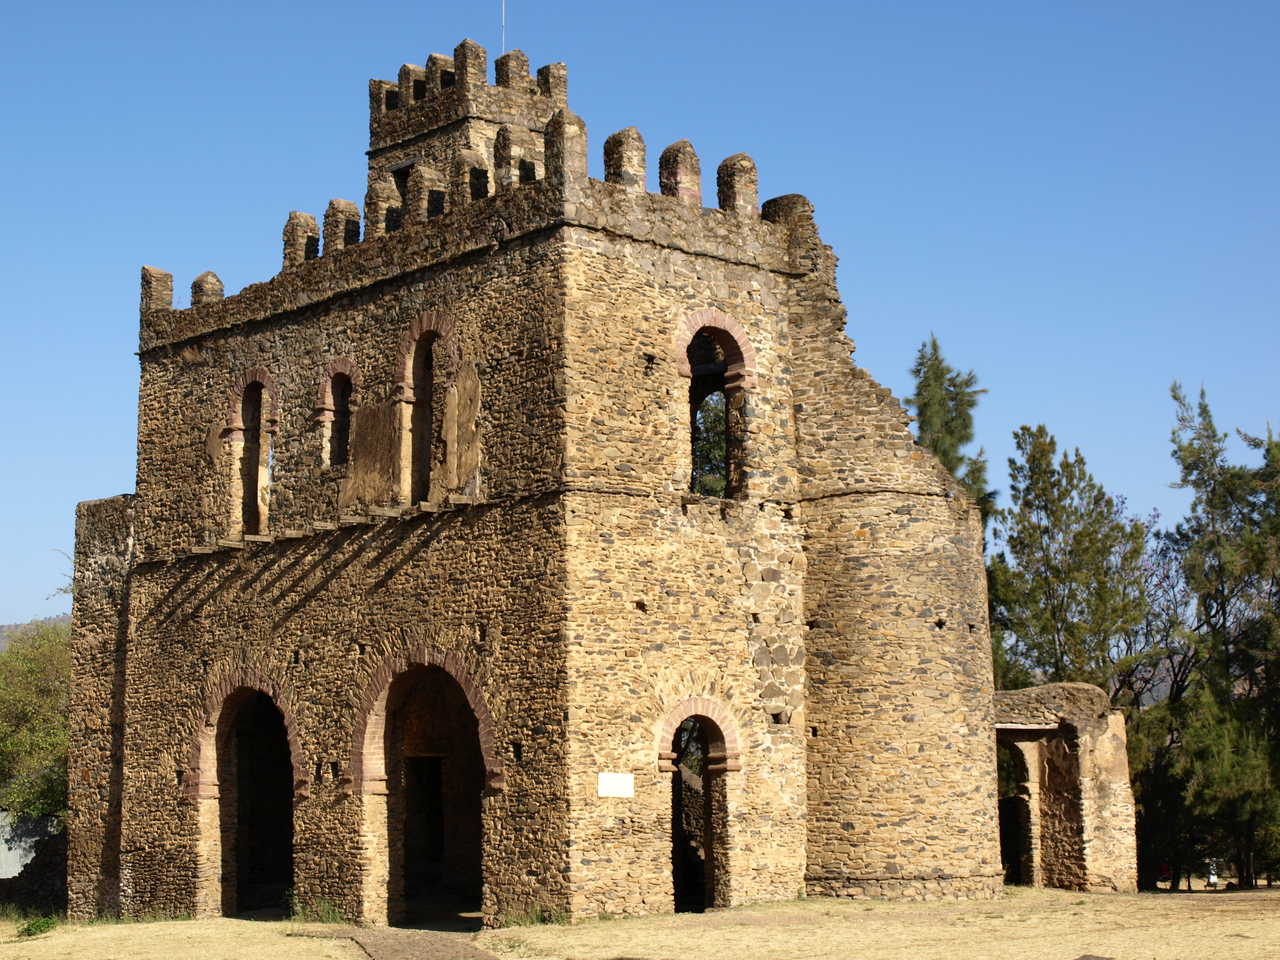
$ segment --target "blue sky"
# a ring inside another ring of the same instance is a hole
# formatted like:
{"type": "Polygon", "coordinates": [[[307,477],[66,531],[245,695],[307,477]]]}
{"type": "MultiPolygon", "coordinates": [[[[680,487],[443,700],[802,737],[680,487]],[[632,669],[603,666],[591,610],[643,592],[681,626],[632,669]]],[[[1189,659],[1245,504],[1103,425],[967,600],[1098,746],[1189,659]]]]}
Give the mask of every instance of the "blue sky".
{"type": "MultiPolygon", "coordinates": [[[[1280,353],[1280,124],[1280,3],[1008,2],[672,3],[626,4],[508,0],[508,41],[538,64],[568,62],[571,105],[587,122],[594,175],[600,175],[600,147],[608,133],[634,123],[647,138],[652,176],[662,147],[686,136],[701,153],[709,197],[716,164],[743,150],[759,163],[762,197],[801,191],[815,202],[820,227],[841,258],[840,281],[858,362],[901,396],[916,347],[932,330],[955,366],[975,369],[988,392],[978,411],[978,432],[1002,491],[1013,428],[1043,421],[1065,446],[1080,446],[1096,476],[1135,510],[1177,517],[1187,498],[1171,488],[1169,382],[1207,387],[1220,425],[1258,431],[1280,420],[1275,374],[1280,353]]],[[[282,223],[291,208],[321,214],[330,197],[363,200],[368,81],[471,37],[500,54],[499,0],[480,3],[130,3],[110,5],[72,1],[11,9],[0,45],[5,135],[0,161],[6,229],[0,231],[0,315],[11,397],[1,484],[7,545],[0,560],[0,623],[66,610],[66,597],[48,598],[69,572],[74,502],[133,490],[138,269],[145,262],[172,271],[181,303],[194,276],[213,268],[231,293],[278,270],[282,223]]]]}

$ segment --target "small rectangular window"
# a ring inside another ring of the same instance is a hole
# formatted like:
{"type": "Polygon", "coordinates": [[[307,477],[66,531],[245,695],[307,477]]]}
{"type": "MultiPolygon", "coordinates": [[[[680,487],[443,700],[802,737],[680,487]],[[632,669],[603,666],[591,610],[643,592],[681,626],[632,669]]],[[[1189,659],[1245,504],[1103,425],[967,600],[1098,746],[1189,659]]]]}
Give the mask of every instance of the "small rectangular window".
{"type": "Polygon", "coordinates": [[[394,110],[400,106],[400,99],[398,90],[389,90],[385,91],[384,101],[385,109],[390,110],[394,110]]]}

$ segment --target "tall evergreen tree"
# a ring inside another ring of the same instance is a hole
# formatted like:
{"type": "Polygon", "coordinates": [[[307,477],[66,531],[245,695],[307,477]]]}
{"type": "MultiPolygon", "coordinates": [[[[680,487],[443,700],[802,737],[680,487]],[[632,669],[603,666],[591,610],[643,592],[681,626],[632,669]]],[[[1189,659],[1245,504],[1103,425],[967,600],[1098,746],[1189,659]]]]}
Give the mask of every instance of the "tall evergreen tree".
{"type": "Polygon", "coordinates": [[[994,502],[994,492],[987,489],[987,466],[983,449],[970,456],[962,450],[975,439],[973,414],[980,396],[987,391],[977,387],[977,376],[972,370],[962,373],[948,364],[943,357],[936,336],[931,335],[929,340],[921,344],[910,372],[915,382],[915,392],[905,400],[916,416],[918,443],[933,452],[952,475],[958,478],[979,504],[985,524],[990,516],[994,502]]]}
{"type": "Polygon", "coordinates": [[[1042,426],[1021,428],[1013,434],[1019,457],[1009,459],[1011,506],[997,512],[998,536],[1009,552],[992,563],[994,622],[1003,623],[1016,639],[1016,650],[1046,681],[1089,681],[1115,694],[1116,665],[1125,636],[1137,629],[1148,612],[1142,568],[1147,529],[1141,521],[1125,516],[1123,504],[1109,495],[1091,475],[1079,450],[1058,457],[1055,438],[1042,426]]]}

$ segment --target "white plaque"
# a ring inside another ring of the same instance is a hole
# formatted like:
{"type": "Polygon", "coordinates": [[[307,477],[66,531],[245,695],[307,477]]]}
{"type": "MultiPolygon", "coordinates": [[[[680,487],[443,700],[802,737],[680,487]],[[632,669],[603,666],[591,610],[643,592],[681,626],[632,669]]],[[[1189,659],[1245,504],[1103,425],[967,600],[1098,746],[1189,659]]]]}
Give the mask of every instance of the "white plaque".
{"type": "Polygon", "coordinates": [[[597,792],[599,797],[634,798],[634,775],[629,773],[621,773],[599,772],[598,777],[597,792]]]}

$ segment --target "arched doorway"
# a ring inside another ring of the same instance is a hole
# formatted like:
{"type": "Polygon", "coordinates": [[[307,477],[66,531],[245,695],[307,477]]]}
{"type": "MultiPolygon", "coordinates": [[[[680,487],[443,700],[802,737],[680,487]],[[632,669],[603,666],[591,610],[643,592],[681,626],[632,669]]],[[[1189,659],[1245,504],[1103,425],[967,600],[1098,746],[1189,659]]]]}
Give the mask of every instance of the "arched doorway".
{"type": "Polygon", "coordinates": [[[418,665],[396,676],[387,692],[384,740],[387,800],[388,920],[399,925],[448,922],[478,913],[482,891],[482,794],[487,776],[476,717],[460,684],[441,667],[418,665]]]}
{"type": "Polygon", "coordinates": [[[221,866],[222,913],[229,916],[249,914],[282,915],[288,910],[287,897],[293,883],[293,770],[290,746],[283,717],[270,696],[257,690],[241,688],[228,695],[221,710],[217,735],[217,768],[221,866]]]}
{"type": "Polygon", "coordinates": [[[671,855],[674,904],[676,912],[700,912],[708,908],[728,905],[728,875],[726,852],[727,806],[724,778],[725,756],[723,733],[715,722],[703,716],[689,716],[676,727],[670,746],[672,771],[672,850],[671,855]]]}

